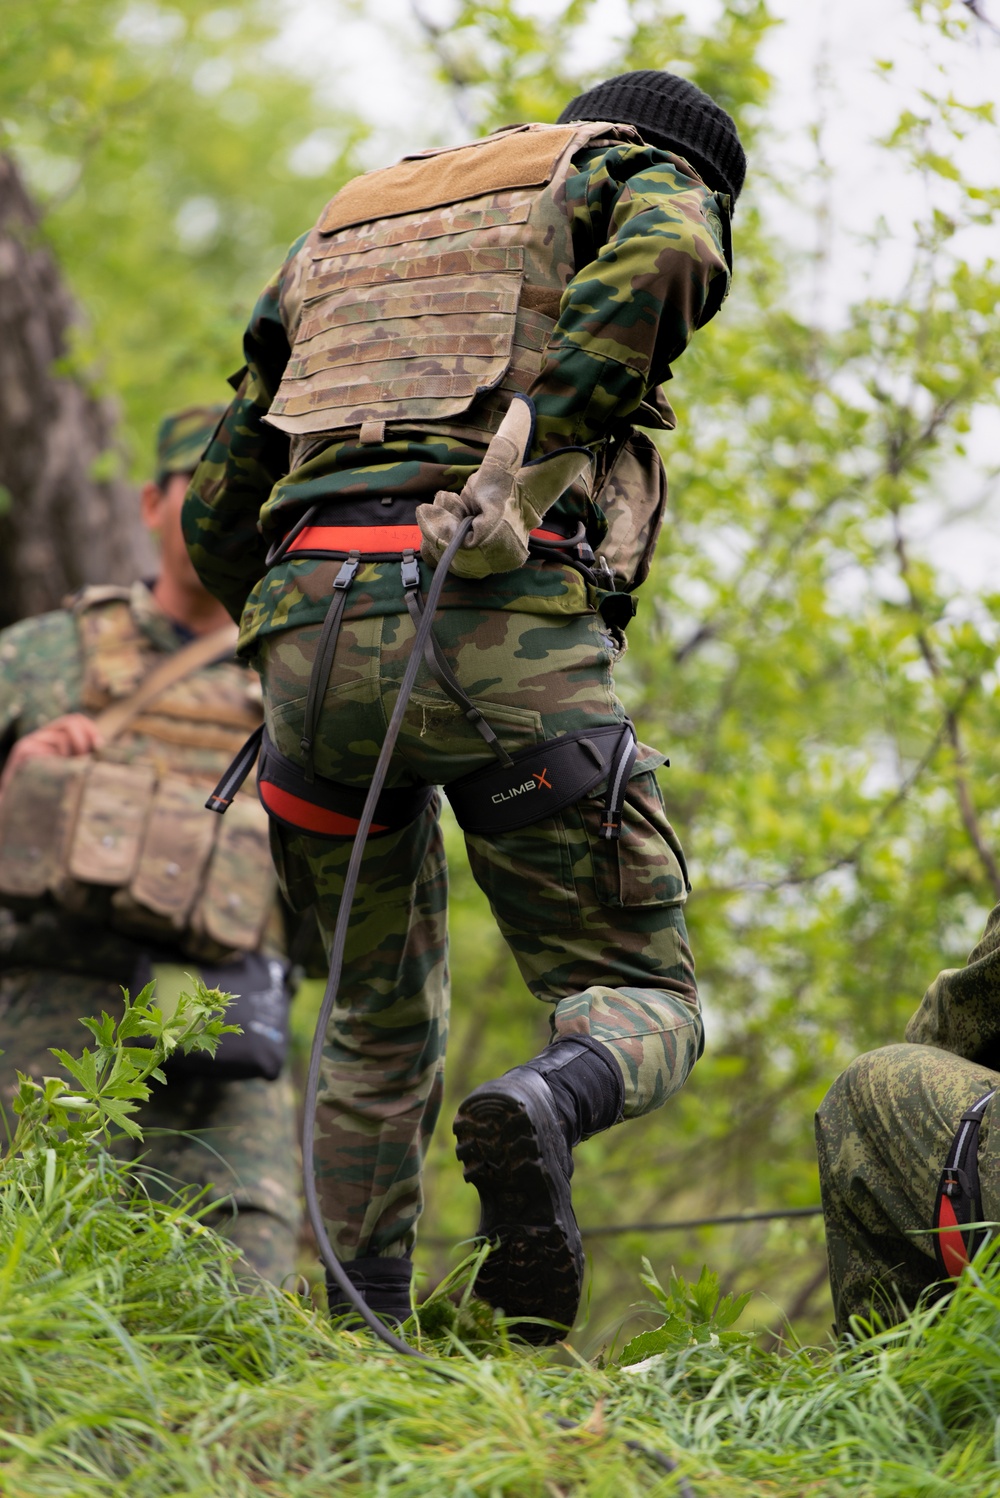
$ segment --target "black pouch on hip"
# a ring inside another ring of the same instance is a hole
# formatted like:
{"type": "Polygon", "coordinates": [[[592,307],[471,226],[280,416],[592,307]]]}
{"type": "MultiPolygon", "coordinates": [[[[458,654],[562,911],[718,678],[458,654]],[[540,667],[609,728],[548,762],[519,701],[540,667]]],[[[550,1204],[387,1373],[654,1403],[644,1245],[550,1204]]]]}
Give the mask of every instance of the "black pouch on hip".
{"type": "MultiPolygon", "coordinates": [[[[200,1076],[221,1081],[259,1077],[273,1081],[281,1071],[288,1051],[290,995],[288,983],[289,965],[277,957],[252,952],[225,964],[182,964],[183,972],[199,976],[207,987],[233,996],[225,1014],[225,1023],[241,1026],[242,1034],[223,1034],[214,1056],[206,1051],[178,1052],[163,1065],[168,1077],[200,1076]]],[[[176,998],[181,967],[174,962],[160,963],[155,956],[146,956],[137,975],[137,989],[152,979],[157,981],[157,1002],[165,1009],[170,1003],[172,989],[176,998]]]]}

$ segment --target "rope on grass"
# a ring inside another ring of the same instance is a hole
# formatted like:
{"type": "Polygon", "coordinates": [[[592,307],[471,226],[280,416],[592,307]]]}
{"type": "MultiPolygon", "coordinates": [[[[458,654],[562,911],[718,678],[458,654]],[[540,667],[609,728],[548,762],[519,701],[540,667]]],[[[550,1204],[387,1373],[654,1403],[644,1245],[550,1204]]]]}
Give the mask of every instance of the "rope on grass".
{"type": "MultiPolygon", "coordinates": [[[[609,1237],[635,1233],[657,1233],[753,1222],[813,1217],[822,1215],[822,1206],[816,1205],[776,1210],[749,1211],[699,1218],[677,1220],[666,1222],[640,1222],[579,1229],[583,1238],[609,1237]]],[[[429,1247],[449,1247],[455,1242],[451,1237],[421,1235],[421,1241],[429,1247]]]]}
{"type": "Polygon", "coordinates": [[[797,1218],[806,1218],[822,1215],[822,1206],[816,1205],[778,1210],[748,1211],[702,1218],[678,1220],[663,1223],[645,1222],[589,1228],[581,1228],[581,1235],[585,1238],[617,1236],[635,1232],[654,1233],[693,1229],[703,1227],[797,1218]]]}

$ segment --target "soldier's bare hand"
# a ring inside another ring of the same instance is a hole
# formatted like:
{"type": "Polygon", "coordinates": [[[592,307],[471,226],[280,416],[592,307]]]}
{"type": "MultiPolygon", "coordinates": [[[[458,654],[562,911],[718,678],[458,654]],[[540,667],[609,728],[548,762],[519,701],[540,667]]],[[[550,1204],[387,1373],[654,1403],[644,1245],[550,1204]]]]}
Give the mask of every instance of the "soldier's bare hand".
{"type": "Polygon", "coordinates": [[[4,791],[18,765],[29,758],[40,757],[73,757],[87,754],[101,747],[104,740],[94,722],[82,714],[74,713],[65,715],[18,740],[11,751],[0,780],[0,795],[4,791]]]}

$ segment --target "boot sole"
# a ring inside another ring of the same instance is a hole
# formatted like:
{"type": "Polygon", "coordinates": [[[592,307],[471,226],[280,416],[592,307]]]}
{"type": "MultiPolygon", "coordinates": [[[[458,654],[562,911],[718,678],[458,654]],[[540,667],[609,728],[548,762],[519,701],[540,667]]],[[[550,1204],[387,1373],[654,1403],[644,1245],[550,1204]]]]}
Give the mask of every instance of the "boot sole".
{"type": "MultiPolygon", "coordinates": [[[[572,1206],[569,1182],[559,1162],[567,1152],[560,1125],[551,1104],[546,1083],[530,1072],[503,1084],[489,1083],[474,1091],[461,1105],[453,1126],[465,1179],[478,1190],[481,1206],[480,1236],[495,1245],[477,1277],[476,1294],[511,1318],[543,1317],[571,1329],[577,1313],[582,1287],[584,1258],[581,1239],[572,1206]]],[[[555,1328],[520,1323],[511,1329],[534,1346],[554,1342],[564,1334],[555,1328]]]]}

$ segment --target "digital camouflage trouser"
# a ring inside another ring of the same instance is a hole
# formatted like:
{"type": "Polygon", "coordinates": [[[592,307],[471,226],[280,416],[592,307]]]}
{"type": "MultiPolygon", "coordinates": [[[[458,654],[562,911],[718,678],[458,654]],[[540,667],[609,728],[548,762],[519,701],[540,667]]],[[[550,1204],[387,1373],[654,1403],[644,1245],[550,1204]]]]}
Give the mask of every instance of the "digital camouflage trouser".
{"type": "MultiPolygon", "coordinates": [[[[168,1189],[195,1187],[215,1207],[204,1219],[238,1247],[246,1260],[263,1276],[277,1284],[295,1271],[299,1219],[298,1190],[299,1171],[293,1094],[289,1078],[233,1080],[175,1077],[165,1086],[153,1084],[152,1095],[135,1116],[144,1133],[143,1142],[122,1141],[133,1156],[142,1156],[151,1190],[160,1176],[168,1189]]],[[[2,975],[0,982],[0,1092],[8,1113],[18,1070],[36,1077],[58,1074],[58,1065],[48,1049],[55,1046],[77,1053],[91,1040],[78,1018],[121,1013],[121,989],[114,982],[57,971],[36,969],[2,975]]]]}
{"type": "MultiPolygon", "coordinates": [[[[816,1131],[832,1293],[838,1332],[846,1332],[850,1316],[870,1317],[873,1308],[889,1323],[897,1321],[915,1304],[921,1292],[941,1280],[930,1233],[940,1175],[963,1113],[973,1102],[1000,1084],[999,1073],[932,1046],[900,1043],[861,1056],[838,1078],[817,1112],[816,1131]]],[[[986,1108],[980,1130],[979,1153],[980,1186],[985,1220],[1000,1220],[1000,1136],[994,1099],[986,1108]]]]}
{"type": "MultiPolygon", "coordinates": [[[[466,836],[471,865],[532,994],[552,1007],[552,1035],[589,1034],[608,1046],[624,1075],[626,1117],[654,1110],[682,1085],[700,1052],[703,1031],[683,918],[684,878],[651,766],[661,759],[645,750],[632,785],[640,806],[626,805],[625,836],[617,843],[599,837],[604,795],[600,790],[554,818],[494,837],[466,836]]],[[[440,1108],[448,1018],[447,879],[436,803],[406,829],[369,841],[352,917],[342,987],[326,1038],[315,1161],[324,1214],[334,1248],[344,1258],[408,1253],[421,1207],[420,1169],[440,1108]]],[[[509,750],[536,744],[563,731],[622,720],[610,673],[618,650],[599,618],[445,609],[434,628],[452,668],[509,750]]],[[[368,784],[411,650],[414,628],[406,613],[349,620],[342,627],[314,748],[317,773],[349,785],[368,784]]],[[[423,667],[407,711],[387,785],[446,782],[495,761],[480,737],[423,667]]],[[[318,625],[266,636],[256,662],[263,676],[268,732],[281,752],[298,761],[305,696],[319,634],[318,625]]],[[[329,946],[351,846],[274,828],[272,841],[283,890],[296,911],[318,901],[321,928],[329,946]]]]}

